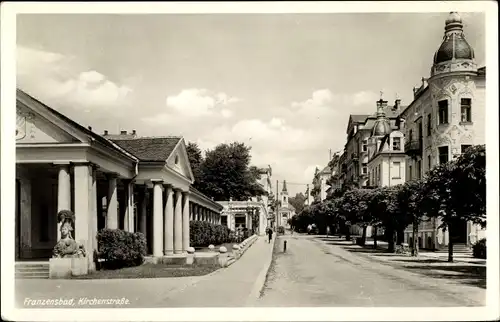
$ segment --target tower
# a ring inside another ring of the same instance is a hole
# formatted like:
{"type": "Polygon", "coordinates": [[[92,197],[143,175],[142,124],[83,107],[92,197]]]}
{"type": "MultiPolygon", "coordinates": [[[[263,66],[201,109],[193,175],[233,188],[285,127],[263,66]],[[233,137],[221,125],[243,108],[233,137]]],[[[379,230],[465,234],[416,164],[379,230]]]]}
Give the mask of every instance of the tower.
{"type": "Polygon", "coordinates": [[[286,180],[284,180],[282,190],[280,194],[281,196],[281,207],[287,207],[288,205],[288,193],[286,184],[286,180]]]}
{"type": "MultiPolygon", "coordinates": [[[[431,98],[430,102],[431,108],[430,115],[426,115],[431,138],[424,143],[424,150],[428,150],[434,160],[433,164],[445,162],[452,159],[460,154],[463,146],[483,143],[475,139],[474,123],[481,123],[477,114],[478,97],[476,97],[476,86],[475,82],[478,72],[473,49],[466,40],[464,35],[462,19],[458,13],[451,12],[445,22],[444,34],[442,42],[439,48],[435,53],[431,72],[431,76],[428,80],[431,98]]],[[[484,105],[478,109],[484,109],[484,105]]],[[[485,130],[481,127],[480,132],[485,130]]],[[[484,110],[482,115],[484,119],[484,110]]]]}

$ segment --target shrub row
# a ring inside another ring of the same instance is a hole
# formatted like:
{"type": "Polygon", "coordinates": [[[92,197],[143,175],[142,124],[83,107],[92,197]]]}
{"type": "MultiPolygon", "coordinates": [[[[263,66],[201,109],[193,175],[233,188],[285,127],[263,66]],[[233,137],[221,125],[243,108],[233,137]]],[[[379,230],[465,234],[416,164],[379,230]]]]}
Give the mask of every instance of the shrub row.
{"type": "Polygon", "coordinates": [[[211,244],[215,245],[219,245],[225,243],[232,242],[234,237],[234,233],[226,226],[200,221],[190,221],[190,245],[193,247],[206,247],[211,244]]]}
{"type": "Polygon", "coordinates": [[[102,259],[104,259],[103,267],[109,269],[115,269],[124,267],[137,266],[142,264],[147,253],[146,242],[145,236],[139,232],[133,233],[117,229],[102,229],[97,233],[98,249],[98,256],[102,259]]]}
{"type": "Polygon", "coordinates": [[[483,238],[473,245],[473,256],[477,258],[486,259],[486,240],[487,239],[483,238]]]}

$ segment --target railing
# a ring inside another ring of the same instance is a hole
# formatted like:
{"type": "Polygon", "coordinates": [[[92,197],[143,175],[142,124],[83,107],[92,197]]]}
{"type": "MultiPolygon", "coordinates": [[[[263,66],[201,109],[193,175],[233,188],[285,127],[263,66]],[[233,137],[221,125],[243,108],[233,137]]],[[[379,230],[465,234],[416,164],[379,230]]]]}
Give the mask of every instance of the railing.
{"type": "Polygon", "coordinates": [[[413,156],[420,155],[422,151],[422,141],[420,140],[410,140],[412,141],[407,141],[404,146],[405,148],[405,153],[408,155],[413,156]]]}

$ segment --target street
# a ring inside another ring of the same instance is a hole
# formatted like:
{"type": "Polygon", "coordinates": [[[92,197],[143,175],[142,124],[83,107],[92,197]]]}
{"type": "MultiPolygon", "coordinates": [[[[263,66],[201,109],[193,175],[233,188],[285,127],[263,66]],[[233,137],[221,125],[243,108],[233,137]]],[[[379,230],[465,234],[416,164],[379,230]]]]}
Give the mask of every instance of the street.
{"type": "Polygon", "coordinates": [[[325,243],[321,239],[311,236],[294,234],[283,236],[278,239],[275,249],[275,258],[271,266],[266,283],[260,298],[255,305],[268,307],[275,306],[299,306],[303,307],[320,306],[402,307],[411,306],[433,307],[446,306],[465,306],[484,305],[485,291],[476,287],[468,287],[461,285],[448,286],[441,281],[418,275],[375,262],[345,250],[338,245],[325,243]],[[283,254],[283,242],[286,238],[287,244],[287,251],[283,254]]]}

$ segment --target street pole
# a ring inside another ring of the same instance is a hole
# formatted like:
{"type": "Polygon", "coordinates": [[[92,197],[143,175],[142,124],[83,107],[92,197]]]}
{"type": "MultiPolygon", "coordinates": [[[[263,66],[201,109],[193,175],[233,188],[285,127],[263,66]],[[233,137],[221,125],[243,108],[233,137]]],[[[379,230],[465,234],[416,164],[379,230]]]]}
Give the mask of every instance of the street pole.
{"type": "Polygon", "coordinates": [[[278,197],[278,185],[279,181],[277,179],[276,182],[276,201],[275,218],[275,229],[277,229],[278,219],[279,202],[278,197]]]}

